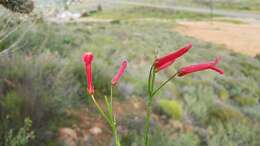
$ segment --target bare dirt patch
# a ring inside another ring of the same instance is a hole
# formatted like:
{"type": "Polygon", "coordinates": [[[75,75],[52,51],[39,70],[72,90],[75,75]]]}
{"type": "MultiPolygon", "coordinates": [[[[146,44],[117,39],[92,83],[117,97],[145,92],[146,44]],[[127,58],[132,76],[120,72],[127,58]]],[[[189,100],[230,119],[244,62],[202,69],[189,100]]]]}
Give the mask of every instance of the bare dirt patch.
{"type": "Polygon", "coordinates": [[[190,36],[206,41],[219,44],[222,44],[226,46],[226,48],[231,49],[236,52],[252,56],[255,56],[256,54],[260,54],[260,23],[255,22],[253,23],[241,24],[237,24],[222,22],[214,22],[198,21],[194,22],[188,21],[181,21],[177,27],[176,30],[188,36],[190,36]]]}
{"type": "MultiPolygon", "coordinates": [[[[102,146],[113,145],[113,140],[111,131],[107,123],[100,115],[97,111],[95,105],[89,105],[89,107],[82,107],[76,110],[67,110],[67,114],[78,119],[78,122],[70,126],[66,127],[61,127],[58,131],[58,140],[60,144],[72,146],[86,146],[84,145],[93,146],[102,146]]],[[[139,97],[132,97],[122,101],[114,100],[113,105],[114,115],[116,116],[118,124],[118,132],[123,136],[128,133],[128,127],[125,121],[129,121],[129,117],[135,119],[130,122],[134,122],[135,124],[139,124],[139,123],[143,124],[143,120],[145,115],[145,103],[143,99],[139,97]]],[[[100,100],[99,102],[103,108],[104,106],[103,100],[100,100]]],[[[141,129],[140,130],[144,128],[140,125],[141,129]]]]}

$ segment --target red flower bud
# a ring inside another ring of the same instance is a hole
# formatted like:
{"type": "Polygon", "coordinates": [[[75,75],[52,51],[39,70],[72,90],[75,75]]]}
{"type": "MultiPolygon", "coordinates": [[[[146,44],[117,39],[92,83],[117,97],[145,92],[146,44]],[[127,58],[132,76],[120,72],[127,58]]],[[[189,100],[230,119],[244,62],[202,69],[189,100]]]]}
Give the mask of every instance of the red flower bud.
{"type": "Polygon", "coordinates": [[[162,57],[156,59],[154,63],[154,64],[156,71],[156,72],[160,72],[159,71],[166,68],[172,64],[175,60],[183,55],[187,52],[192,48],[192,44],[189,44],[185,46],[186,47],[181,48],[175,52],[172,52],[162,57]]]}
{"type": "Polygon", "coordinates": [[[87,52],[83,54],[82,58],[85,63],[85,68],[87,79],[87,90],[90,95],[94,94],[94,88],[92,82],[92,64],[91,64],[93,60],[93,58],[94,58],[92,53],[91,52],[87,52]]]}
{"type": "Polygon", "coordinates": [[[219,73],[220,74],[224,74],[224,71],[221,69],[215,66],[219,63],[220,59],[220,57],[219,57],[214,60],[214,61],[206,63],[200,64],[192,65],[185,67],[181,68],[178,73],[178,76],[182,76],[195,72],[206,70],[210,69],[219,73]]]}
{"type": "Polygon", "coordinates": [[[123,74],[127,66],[128,62],[127,61],[123,61],[117,73],[114,77],[112,81],[111,82],[111,83],[114,87],[116,85],[120,78],[123,74]]]}

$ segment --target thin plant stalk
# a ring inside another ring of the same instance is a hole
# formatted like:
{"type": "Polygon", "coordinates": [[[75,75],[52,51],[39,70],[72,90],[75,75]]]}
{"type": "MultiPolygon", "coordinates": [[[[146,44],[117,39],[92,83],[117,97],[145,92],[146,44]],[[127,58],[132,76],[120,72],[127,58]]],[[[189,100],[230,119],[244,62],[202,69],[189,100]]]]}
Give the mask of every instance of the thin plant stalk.
{"type": "Polygon", "coordinates": [[[145,146],[149,146],[149,143],[150,139],[149,141],[150,126],[151,116],[153,100],[153,94],[152,96],[153,91],[155,76],[155,71],[154,66],[151,66],[150,73],[149,71],[148,86],[148,92],[147,109],[146,117],[145,130],[144,140],[145,142],[145,146]]]}
{"type": "Polygon", "coordinates": [[[158,91],[167,84],[167,83],[178,75],[178,72],[173,75],[159,86],[158,88],[154,90],[154,86],[156,73],[154,66],[155,65],[152,65],[149,73],[148,84],[148,88],[147,93],[148,91],[147,109],[146,117],[145,132],[144,138],[145,146],[149,146],[150,144],[150,124],[152,112],[153,98],[158,91]]]}
{"type": "Polygon", "coordinates": [[[116,146],[121,146],[120,141],[120,139],[117,132],[117,125],[115,116],[113,116],[113,86],[111,86],[111,90],[110,101],[110,106],[108,106],[110,118],[111,118],[112,124],[111,126],[113,134],[115,137],[116,146]]]}
{"type": "Polygon", "coordinates": [[[91,95],[92,99],[98,110],[103,117],[104,119],[105,117],[105,119],[109,124],[110,126],[111,124],[111,123],[109,119],[106,115],[105,113],[99,104],[96,100],[94,96],[95,95],[91,95]]]}
{"type": "Polygon", "coordinates": [[[164,82],[153,92],[152,91],[152,96],[153,96],[164,86],[171,80],[175,78],[178,74],[178,72],[176,72],[176,73],[169,78],[169,79],[164,82]]]}
{"type": "Polygon", "coordinates": [[[107,105],[108,111],[108,117],[105,113],[99,104],[96,100],[94,96],[95,95],[91,95],[93,101],[101,115],[108,123],[112,130],[113,135],[115,136],[115,140],[116,146],[121,146],[119,137],[118,137],[116,125],[116,121],[114,115],[113,117],[112,101],[112,88],[111,86],[111,90],[110,103],[108,100],[106,96],[105,97],[106,107],[107,105]]]}

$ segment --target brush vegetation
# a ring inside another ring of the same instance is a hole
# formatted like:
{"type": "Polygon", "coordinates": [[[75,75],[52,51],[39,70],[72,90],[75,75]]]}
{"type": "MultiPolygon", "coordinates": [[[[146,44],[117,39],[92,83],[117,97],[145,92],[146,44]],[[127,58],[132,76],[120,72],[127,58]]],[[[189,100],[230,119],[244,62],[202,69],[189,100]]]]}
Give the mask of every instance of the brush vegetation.
{"type": "Polygon", "coordinates": [[[31,13],[33,11],[34,7],[34,2],[31,0],[0,0],[0,4],[6,8],[9,9],[14,12],[21,13],[31,13]]]}
{"type": "MultiPolygon", "coordinates": [[[[160,125],[153,126],[153,145],[173,146],[184,145],[259,145],[259,128],[260,116],[258,111],[260,106],[258,102],[260,97],[259,87],[260,83],[260,60],[232,52],[218,45],[201,41],[193,38],[184,36],[174,30],[175,24],[174,19],[180,17],[170,12],[166,11],[159,14],[158,19],[166,19],[170,18],[174,21],[129,21],[125,19],[119,23],[75,23],[59,24],[42,21],[30,21],[22,22],[12,25],[2,25],[11,22],[5,17],[1,17],[1,35],[6,33],[4,26],[9,29],[18,28],[0,41],[1,52],[0,63],[1,70],[0,75],[0,135],[5,135],[9,130],[23,127],[25,117],[32,120],[32,129],[35,134],[35,139],[30,141],[30,145],[44,146],[54,142],[56,136],[45,138],[46,133],[56,133],[58,128],[64,126],[71,126],[79,121],[66,115],[66,111],[82,106],[89,107],[89,97],[86,93],[86,86],[84,70],[81,58],[82,53],[86,51],[92,51],[95,55],[93,67],[94,83],[98,95],[103,95],[109,91],[109,85],[116,66],[122,59],[128,59],[130,67],[120,82],[115,97],[122,99],[133,95],[146,98],[146,81],[149,68],[155,57],[155,51],[159,55],[163,55],[180,47],[189,42],[193,43],[194,48],[186,55],[165,71],[158,73],[158,82],[162,82],[173,74],[177,68],[189,64],[195,63],[199,60],[212,60],[216,56],[222,56],[220,67],[226,71],[224,77],[211,72],[196,73],[183,78],[177,78],[167,85],[156,97],[161,103],[162,108],[174,118],[182,118],[182,124],[189,123],[194,127],[201,129],[205,134],[195,131],[184,132],[183,130],[173,131],[164,130],[160,125]],[[178,105],[173,99],[181,102],[182,106],[178,105]],[[234,125],[233,121],[244,121],[234,125]],[[230,97],[246,97],[240,99],[230,97]],[[247,97],[255,101],[247,101],[247,97]]],[[[141,134],[133,128],[124,136],[123,141],[127,145],[142,143],[141,134]]],[[[118,9],[116,13],[108,12],[106,15],[103,11],[92,16],[100,19],[108,16],[113,19],[136,18],[141,18],[133,14],[122,12],[125,16],[121,17],[118,9]]],[[[158,14],[150,9],[145,9],[144,17],[153,17],[158,14]]],[[[0,139],[0,145],[4,145],[0,139]]]]}

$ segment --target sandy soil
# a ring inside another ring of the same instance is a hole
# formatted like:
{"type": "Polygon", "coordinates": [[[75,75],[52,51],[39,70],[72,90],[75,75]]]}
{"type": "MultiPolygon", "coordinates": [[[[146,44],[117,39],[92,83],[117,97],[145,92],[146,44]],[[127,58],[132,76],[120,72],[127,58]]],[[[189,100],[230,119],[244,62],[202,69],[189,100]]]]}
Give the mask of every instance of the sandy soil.
{"type": "Polygon", "coordinates": [[[200,21],[196,22],[186,21],[182,21],[180,22],[179,22],[176,30],[188,36],[190,36],[206,41],[225,45],[227,49],[232,49],[233,51],[252,56],[255,56],[256,54],[260,54],[260,22],[249,23],[245,24],[236,24],[224,22],[212,22],[200,21]]]}

